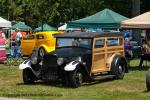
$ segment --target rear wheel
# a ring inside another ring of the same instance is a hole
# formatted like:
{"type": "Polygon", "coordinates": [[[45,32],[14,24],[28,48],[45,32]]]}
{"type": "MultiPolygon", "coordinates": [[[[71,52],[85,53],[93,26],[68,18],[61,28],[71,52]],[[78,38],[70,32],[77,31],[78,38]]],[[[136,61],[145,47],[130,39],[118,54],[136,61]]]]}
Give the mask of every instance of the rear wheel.
{"type": "Polygon", "coordinates": [[[75,88],[79,87],[82,83],[83,82],[83,78],[82,74],[78,68],[77,68],[73,71],[69,72],[69,80],[70,86],[75,88]]]}
{"type": "Polygon", "coordinates": [[[111,74],[115,75],[115,78],[118,79],[123,79],[125,73],[126,67],[127,65],[125,60],[120,57],[116,57],[113,61],[112,63],[111,70],[111,74]]]}
{"type": "Polygon", "coordinates": [[[46,53],[45,49],[42,47],[41,47],[38,52],[39,57],[42,58],[46,53]]]}
{"type": "Polygon", "coordinates": [[[29,68],[25,68],[27,69],[23,69],[23,80],[25,84],[29,84],[34,83],[35,76],[29,68]]]}
{"type": "Polygon", "coordinates": [[[150,68],[149,68],[146,75],[146,83],[147,91],[150,91],[150,68]]]}

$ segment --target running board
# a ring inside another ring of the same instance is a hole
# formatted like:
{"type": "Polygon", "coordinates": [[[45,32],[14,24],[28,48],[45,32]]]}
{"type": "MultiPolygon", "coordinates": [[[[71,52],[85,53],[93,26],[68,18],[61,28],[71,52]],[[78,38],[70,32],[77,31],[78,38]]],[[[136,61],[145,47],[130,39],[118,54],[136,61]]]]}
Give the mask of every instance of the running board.
{"type": "Polygon", "coordinates": [[[104,79],[113,78],[116,76],[114,75],[106,75],[102,76],[97,76],[93,78],[91,78],[95,81],[104,80],[104,79]]]}

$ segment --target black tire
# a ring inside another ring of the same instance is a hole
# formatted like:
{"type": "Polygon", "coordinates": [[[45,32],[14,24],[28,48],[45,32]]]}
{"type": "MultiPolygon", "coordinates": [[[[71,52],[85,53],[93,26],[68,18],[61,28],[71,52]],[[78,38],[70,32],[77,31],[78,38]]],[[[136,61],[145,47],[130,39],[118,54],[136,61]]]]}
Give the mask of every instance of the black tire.
{"type": "Polygon", "coordinates": [[[34,83],[35,77],[36,76],[32,73],[31,69],[27,68],[25,69],[23,69],[23,78],[24,84],[30,84],[34,83]]]}
{"type": "Polygon", "coordinates": [[[117,79],[123,79],[124,75],[126,71],[127,65],[126,61],[123,57],[119,56],[116,56],[112,62],[111,69],[111,74],[116,76],[114,77],[117,79]]]}
{"type": "Polygon", "coordinates": [[[150,91],[150,68],[149,68],[146,75],[146,83],[147,91],[150,91]]]}
{"type": "Polygon", "coordinates": [[[45,49],[42,47],[40,48],[39,48],[38,52],[38,56],[39,58],[43,58],[43,57],[46,53],[45,49]]]}
{"type": "Polygon", "coordinates": [[[77,68],[73,71],[69,72],[69,85],[74,88],[79,88],[77,87],[81,86],[82,82],[83,82],[83,78],[82,74],[79,69],[80,68],[77,68]]]}

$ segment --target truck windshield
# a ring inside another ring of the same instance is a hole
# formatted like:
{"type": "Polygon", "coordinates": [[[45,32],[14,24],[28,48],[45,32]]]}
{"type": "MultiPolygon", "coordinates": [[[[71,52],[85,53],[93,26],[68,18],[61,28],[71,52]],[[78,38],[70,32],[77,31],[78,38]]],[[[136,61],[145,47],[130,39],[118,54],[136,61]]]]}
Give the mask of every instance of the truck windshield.
{"type": "Polygon", "coordinates": [[[57,47],[61,47],[72,46],[78,47],[89,48],[90,50],[91,46],[91,39],[87,39],[75,38],[57,38],[57,47]]]}

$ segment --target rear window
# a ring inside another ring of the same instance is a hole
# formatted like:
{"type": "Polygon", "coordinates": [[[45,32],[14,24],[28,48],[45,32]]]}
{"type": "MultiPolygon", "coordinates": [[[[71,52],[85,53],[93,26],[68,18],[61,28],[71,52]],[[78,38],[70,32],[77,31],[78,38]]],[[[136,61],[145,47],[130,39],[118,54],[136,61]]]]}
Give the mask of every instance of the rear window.
{"type": "Polygon", "coordinates": [[[35,36],[37,37],[35,38],[40,39],[44,39],[44,36],[41,34],[35,36]]]}

